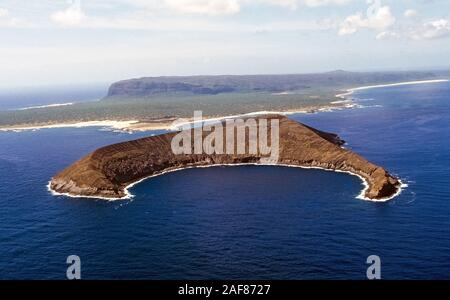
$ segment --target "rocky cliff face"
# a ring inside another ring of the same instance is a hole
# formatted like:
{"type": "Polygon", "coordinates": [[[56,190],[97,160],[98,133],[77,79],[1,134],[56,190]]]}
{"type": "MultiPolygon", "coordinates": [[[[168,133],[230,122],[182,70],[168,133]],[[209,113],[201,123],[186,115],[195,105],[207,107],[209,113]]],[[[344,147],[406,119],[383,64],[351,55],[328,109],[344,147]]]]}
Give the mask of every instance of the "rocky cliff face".
{"type": "MultiPolygon", "coordinates": [[[[187,167],[220,164],[258,163],[264,156],[259,153],[255,154],[188,154],[174,155],[171,149],[171,141],[176,133],[167,133],[159,136],[155,136],[107,146],[97,150],[78,161],[52,178],[50,188],[55,191],[72,195],[113,198],[120,198],[125,196],[125,187],[130,184],[146,177],[159,174],[166,171],[187,167]]],[[[320,131],[282,116],[270,116],[270,118],[279,120],[279,158],[276,164],[312,167],[319,167],[332,170],[348,171],[364,178],[369,186],[365,193],[366,197],[374,200],[386,198],[395,194],[400,187],[400,182],[381,167],[374,165],[355,153],[339,147],[344,143],[337,135],[320,131]]]]}
{"type": "Polygon", "coordinates": [[[124,80],[112,84],[109,89],[107,97],[118,98],[126,98],[151,97],[155,95],[161,95],[175,93],[202,95],[214,95],[222,93],[238,92],[277,92],[301,90],[315,88],[331,87],[331,89],[336,89],[344,87],[359,86],[370,84],[376,84],[394,82],[398,82],[436,78],[436,74],[428,72],[348,72],[340,70],[331,72],[311,74],[267,75],[230,75],[208,76],[182,76],[148,77],[124,80]]]}

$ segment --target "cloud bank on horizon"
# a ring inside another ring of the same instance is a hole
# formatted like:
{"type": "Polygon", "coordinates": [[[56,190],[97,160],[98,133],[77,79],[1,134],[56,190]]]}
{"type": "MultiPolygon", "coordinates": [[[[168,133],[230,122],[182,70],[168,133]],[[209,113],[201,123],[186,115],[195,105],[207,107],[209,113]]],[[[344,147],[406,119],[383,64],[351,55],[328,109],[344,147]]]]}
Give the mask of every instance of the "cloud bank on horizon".
{"type": "Polygon", "coordinates": [[[48,76],[40,76],[38,81],[62,82],[86,81],[86,72],[93,81],[105,81],[134,76],[179,74],[246,73],[280,73],[317,71],[330,69],[407,68],[438,66],[447,59],[450,48],[450,3],[446,1],[426,0],[102,0],[21,1],[5,0],[0,2],[0,37],[5,44],[0,50],[0,63],[8,73],[2,84],[18,84],[17,80],[38,72],[45,66],[48,76]]]}

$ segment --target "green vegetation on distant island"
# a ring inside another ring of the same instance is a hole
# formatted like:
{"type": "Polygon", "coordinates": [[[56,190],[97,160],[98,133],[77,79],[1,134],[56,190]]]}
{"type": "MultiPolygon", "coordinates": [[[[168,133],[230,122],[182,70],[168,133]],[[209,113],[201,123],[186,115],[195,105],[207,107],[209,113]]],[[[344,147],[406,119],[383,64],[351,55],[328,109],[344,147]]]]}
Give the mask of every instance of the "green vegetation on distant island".
{"type": "Polygon", "coordinates": [[[48,124],[77,121],[110,120],[135,120],[146,121],[154,119],[169,117],[191,117],[194,110],[202,110],[205,116],[221,116],[260,111],[284,111],[325,106],[336,100],[335,95],[344,89],[360,86],[442,78],[450,75],[449,71],[417,72],[377,72],[363,73],[339,71],[317,74],[277,75],[219,76],[155,77],[125,80],[115,83],[111,86],[105,98],[99,101],[80,103],[69,106],[64,106],[0,112],[0,126],[48,124]]]}

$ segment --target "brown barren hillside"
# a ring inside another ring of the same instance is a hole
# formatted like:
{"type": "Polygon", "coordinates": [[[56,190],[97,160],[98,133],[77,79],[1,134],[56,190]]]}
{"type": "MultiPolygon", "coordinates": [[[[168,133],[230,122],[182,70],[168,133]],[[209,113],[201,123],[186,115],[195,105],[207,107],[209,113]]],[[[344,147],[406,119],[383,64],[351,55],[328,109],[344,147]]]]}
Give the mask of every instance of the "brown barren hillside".
{"type": "MultiPolygon", "coordinates": [[[[259,163],[263,157],[258,150],[258,154],[173,154],[171,147],[172,138],[178,133],[174,132],[135,140],[107,146],[94,151],[53,177],[50,183],[50,188],[55,192],[77,196],[85,196],[115,199],[125,197],[127,186],[141,179],[168,171],[190,167],[226,164],[259,163]]],[[[400,182],[383,168],[373,164],[357,154],[340,146],[344,143],[337,135],[320,131],[289,119],[283,116],[275,116],[271,115],[264,118],[279,119],[279,159],[273,164],[309,167],[318,167],[330,170],[346,171],[361,176],[369,185],[365,192],[365,197],[375,200],[388,198],[396,194],[400,188],[400,182]]],[[[248,149],[248,137],[246,141],[248,149]]]]}

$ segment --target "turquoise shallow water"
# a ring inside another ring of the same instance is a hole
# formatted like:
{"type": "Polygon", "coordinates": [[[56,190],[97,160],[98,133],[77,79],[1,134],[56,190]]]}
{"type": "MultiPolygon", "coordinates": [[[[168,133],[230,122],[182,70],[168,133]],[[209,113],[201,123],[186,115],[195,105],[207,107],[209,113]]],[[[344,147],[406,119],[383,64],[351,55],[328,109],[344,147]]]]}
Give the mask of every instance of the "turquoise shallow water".
{"type": "Polygon", "coordinates": [[[346,174],[293,168],[260,166],[224,167],[185,170],[150,179],[130,189],[137,196],[131,201],[109,202],[50,196],[45,186],[53,174],[97,147],[146,135],[142,133],[133,135],[99,130],[95,128],[41,130],[36,132],[0,133],[0,278],[42,278],[65,279],[66,257],[74,253],[82,259],[82,278],[189,279],[365,279],[367,257],[373,254],[379,255],[382,262],[382,277],[386,279],[449,279],[450,261],[450,83],[440,83],[366,90],[355,95],[365,108],[307,115],[295,115],[290,117],[312,126],[337,133],[348,142],[348,147],[401,177],[409,186],[400,196],[387,203],[374,203],[355,199],[363,187],[359,179],[346,174]]]}

